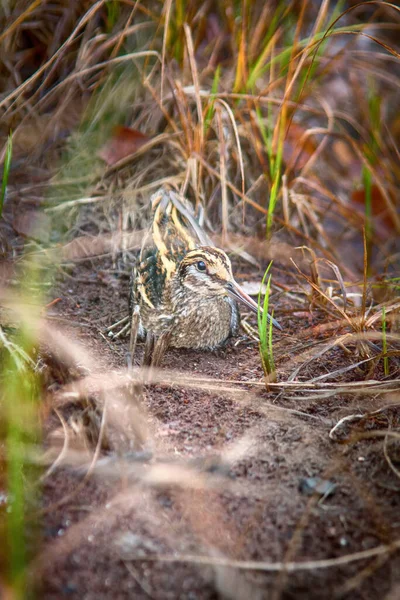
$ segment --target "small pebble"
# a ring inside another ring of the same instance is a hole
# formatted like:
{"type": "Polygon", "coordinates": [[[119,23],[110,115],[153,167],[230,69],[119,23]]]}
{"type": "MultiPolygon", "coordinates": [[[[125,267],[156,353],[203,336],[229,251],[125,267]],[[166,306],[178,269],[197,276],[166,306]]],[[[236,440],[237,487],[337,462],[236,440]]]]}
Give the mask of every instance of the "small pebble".
{"type": "Polygon", "coordinates": [[[299,483],[299,489],[300,493],[310,496],[316,493],[322,497],[326,497],[334,493],[337,486],[334,482],[316,477],[311,477],[309,478],[302,478],[299,483]]]}

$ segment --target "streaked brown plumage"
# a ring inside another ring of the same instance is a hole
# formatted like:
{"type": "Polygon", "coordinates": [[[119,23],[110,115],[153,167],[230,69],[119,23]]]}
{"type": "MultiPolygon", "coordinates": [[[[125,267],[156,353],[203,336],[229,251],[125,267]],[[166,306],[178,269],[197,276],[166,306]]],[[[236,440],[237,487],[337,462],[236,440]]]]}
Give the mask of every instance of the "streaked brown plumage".
{"type": "Polygon", "coordinates": [[[162,189],[152,196],[153,222],[149,234],[145,240],[133,276],[130,300],[130,311],[132,320],[131,347],[133,352],[137,337],[160,340],[163,352],[166,346],[180,348],[215,348],[224,344],[229,337],[237,335],[240,321],[237,299],[257,313],[257,305],[240,287],[233,278],[230,260],[224,251],[215,247],[199,224],[190,205],[172,191],[162,189]]]}

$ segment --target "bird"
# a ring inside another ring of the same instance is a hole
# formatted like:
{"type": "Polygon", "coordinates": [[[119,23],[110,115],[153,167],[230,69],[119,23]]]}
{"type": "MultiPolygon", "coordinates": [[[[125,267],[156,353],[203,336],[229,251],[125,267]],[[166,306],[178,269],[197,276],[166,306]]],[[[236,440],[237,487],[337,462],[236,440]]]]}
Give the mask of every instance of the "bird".
{"type": "MultiPolygon", "coordinates": [[[[234,279],[231,262],[224,250],[216,248],[202,226],[203,216],[202,207],[197,216],[189,201],[172,190],[161,188],[150,199],[152,210],[152,224],[145,238],[131,278],[129,305],[131,324],[130,353],[133,357],[138,337],[145,340],[144,364],[159,365],[167,348],[215,349],[224,345],[230,337],[237,336],[240,323],[239,302],[257,314],[259,308],[257,304],[234,279]]],[[[282,329],[278,322],[269,315],[267,316],[276,328],[282,329]]]]}

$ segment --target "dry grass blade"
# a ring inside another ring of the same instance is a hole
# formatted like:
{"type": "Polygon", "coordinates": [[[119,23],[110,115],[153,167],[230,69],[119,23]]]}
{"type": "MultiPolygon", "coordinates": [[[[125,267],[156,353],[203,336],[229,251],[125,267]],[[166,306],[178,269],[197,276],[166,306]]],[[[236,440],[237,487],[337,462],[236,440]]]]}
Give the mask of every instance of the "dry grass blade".
{"type": "Polygon", "coordinates": [[[190,28],[186,22],[184,28],[186,39],[191,70],[194,86],[197,112],[197,116],[199,125],[198,132],[199,130],[199,136],[198,145],[196,144],[200,151],[202,150],[204,141],[203,140],[204,125],[203,118],[203,113],[200,94],[200,89],[196,62],[194,54],[194,50],[192,37],[191,33],[190,28]]]}
{"type": "Polygon", "coordinates": [[[320,381],[326,380],[327,379],[336,378],[341,375],[350,371],[358,368],[362,365],[366,364],[377,359],[373,356],[372,358],[364,359],[348,366],[336,370],[329,373],[324,374],[309,380],[309,383],[314,383],[320,381]]]}
{"type": "MultiPolygon", "coordinates": [[[[391,403],[387,404],[376,410],[371,412],[367,412],[364,414],[354,414],[348,415],[340,419],[331,430],[329,433],[329,437],[334,441],[338,441],[343,439],[343,434],[340,433],[341,428],[345,428],[342,426],[352,423],[356,423],[363,419],[370,418],[374,418],[374,417],[399,406],[399,401],[398,396],[394,395],[391,403]]],[[[388,437],[387,435],[385,438],[385,444],[388,437]]]]}
{"type": "Polygon", "coordinates": [[[339,268],[337,265],[326,259],[320,259],[324,262],[330,266],[335,274],[340,287],[343,299],[343,311],[346,311],[347,299],[347,295],[345,286],[344,281],[339,268]]]}
{"type": "Polygon", "coordinates": [[[326,353],[336,346],[341,345],[353,338],[352,337],[351,334],[346,334],[339,337],[325,345],[321,350],[314,354],[308,359],[304,362],[292,372],[288,379],[289,382],[294,381],[298,374],[302,369],[310,364],[317,359],[321,357],[326,353]]]}
{"type": "MultiPolygon", "coordinates": [[[[86,398],[88,394],[108,393],[113,394],[118,390],[131,386],[158,385],[165,387],[177,387],[195,390],[201,390],[207,394],[217,393],[233,400],[243,407],[248,406],[268,416],[269,419],[278,421],[298,416],[328,424],[326,420],[296,409],[281,407],[267,402],[248,390],[244,396],[242,386],[228,385],[223,380],[205,379],[184,373],[152,368],[133,368],[125,370],[110,372],[105,375],[97,372],[66,385],[55,396],[54,401],[57,407],[61,407],[71,402],[77,402],[81,399],[86,398]]],[[[282,389],[282,384],[275,389],[282,389]]]]}
{"type": "Polygon", "coordinates": [[[237,126],[233,112],[229,105],[225,101],[221,99],[217,99],[216,104],[221,104],[224,108],[231,122],[235,137],[238,154],[238,162],[240,170],[241,176],[241,181],[242,185],[241,187],[242,195],[245,196],[245,183],[244,164],[242,151],[239,134],[237,126]]]}
{"type": "MultiPolygon", "coordinates": [[[[27,79],[13,91],[7,95],[0,102],[0,108],[6,105],[11,106],[13,101],[22,95],[35,81],[39,79],[42,74],[50,67],[73,41],[84,27],[93,17],[104,4],[106,0],[99,0],[90,8],[67,39],[45,64],[40,67],[32,76],[27,79]]],[[[3,35],[7,33],[5,31],[3,35]]]]}
{"type": "Polygon", "coordinates": [[[40,478],[41,483],[50,476],[59,466],[63,464],[66,457],[67,457],[69,445],[69,437],[68,428],[64,418],[56,408],[52,408],[59,419],[62,425],[64,435],[63,446],[59,454],[46,471],[40,478]]]}
{"type": "Polygon", "coordinates": [[[0,36],[0,42],[1,42],[20,26],[20,25],[28,16],[31,13],[35,10],[35,8],[39,6],[42,0],[34,0],[19,16],[15,21],[4,30],[0,36]]]}
{"type": "Polygon", "coordinates": [[[221,191],[222,223],[222,240],[224,241],[227,237],[227,233],[229,224],[228,219],[228,205],[227,188],[226,165],[226,160],[227,152],[226,148],[225,131],[223,123],[221,110],[217,106],[216,111],[220,144],[220,169],[221,191]]]}
{"type": "Polygon", "coordinates": [[[319,294],[338,311],[351,327],[353,327],[353,323],[351,319],[344,310],[340,307],[330,298],[325,294],[321,288],[317,285],[306,275],[302,272],[292,258],[291,261],[295,267],[300,276],[304,278],[311,287],[319,294]]]}
{"type": "MultiPolygon", "coordinates": [[[[164,555],[152,557],[146,557],[146,560],[152,561],[193,563],[207,565],[217,565],[229,567],[240,570],[249,570],[263,572],[279,572],[293,573],[301,571],[336,568],[347,565],[352,563],[370,559],[379,556],[391,554],[400,550],[400,540],[396,540],[392,543],[387,545],[381,545],[367,550],[361,551],[330,559],[309,561],[289,562],[238,561],[227,559],[221,559],[210,557],[197,555],[167,556],[164,555]]],[[[142,556],[139,560],[143,560],[142,556]]]]}
{"type": "Polygon", "coordinates": [[[172,4],[173,4],[172,0],[167,0],[164,4],[165,19],[163,31],[162,51],[161,62],[161,77],[160,88],[161,104],[163,103],[164,93],[165,70],[166,58],[167,38],[169,30],[172,4]]]}
{"type": "MultiPolygon", "coordinates": [[[[389,433],[385,436],[384,440],[383,449],[385,458],[387,463],[392,471],[396,476],[396,477],[400,479],[400,471],[394,464],[390,456],[389,457],[388,447],[389,433]]],[[[400,437],[396,438],[400,440],[400,437]]]]}
{"type": "MultiPolygon", "coordinates": [[[[367,328],[371,327],[376,323],[382,321],[382,307],[377,307],[377,311],[372,315],[366,319],[365,325],[367,328]]],[[[392,303],[388,303],[385,307],[385,311],[386,315],[389,313],[396,313],[400,308],[400,302],[394,301],[392,303]]]]}

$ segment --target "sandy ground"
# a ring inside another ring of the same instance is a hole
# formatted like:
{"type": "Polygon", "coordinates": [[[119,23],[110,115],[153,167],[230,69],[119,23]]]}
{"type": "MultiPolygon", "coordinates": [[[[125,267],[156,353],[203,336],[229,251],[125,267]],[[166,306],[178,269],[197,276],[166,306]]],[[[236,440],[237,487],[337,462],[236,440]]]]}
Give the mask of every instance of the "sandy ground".
{"type": "MultiPolygon", "coordinates": [[[[323,561],[367,550],[399,540],[400,482],[385,460],[382,438],[363,439],[349,444],[331,441],[328,434],[333,424],[344,415],[379,408],[383,401],[377,398],[333,396],[315,400],[265,390],[257,345],[244,335],[217,352],[169,351],[162,366],[189,376],[196,375],[216,379],[225,389],[191,389],[177,377],[173,385],[146,385],[140,401],[145,420],[140,421],[141,434],[135,438],[135,428],[109,427],[109,446],[101,451],[93,475],[82,484],[85,470],[62,466],[46,479],[43,491],[43,541],[34,572],[44,598],[102,599],[127,598],[181,599],[248,598],[320,599],[344,597],[358,599],[394,598],[400,595],[400,558],[393,552],[354,561],[344,560],[340,566],[322,565],[276,572],[275,562],[323,561]],[[264,569],[257,571],[242,563],[240,570],[219,565],[222,559],[265,562],[264,569]],[[208,564],[181,561],[187,555],[209,556],[208,564]],[[323,480],[317,493],[307,493],[317,477],[323,480]],[[324,495],[333,483],[333,491],[324,495]]],[[[57,294],[61,299],[50,311],[56,323],[90,350],[100,375],[126,367],[127,340],[110,341],[103,330],[125,312],[129,281],[114,271],[107,259],[78,264],[59,284],[57,294]]],[[[276,335],[278,377],[283,380],[294,368],[301,329],[318,324],[318,312],[309,323],[305,317],[282,317],[285,333],[276,335]]],[[[337,348],[302,371],[298,378],[306,379],[346,365],[353,359],[337,348]]],[[[362,433],[397,425],[396,411],[390,410],[353,427],[362,433]]],[[[82,423],[82,406],[66,406],[61,411],[68,423],[82,423]]],[[[53,414],[46,422],[46,443],[52,444],[61,422],[53,414]]],[[[69,378],[53,369],[53,390],[69,378]]],[[[342,375],[348,380],[365,378],[365,371],[342,375]]],[[[393,465],[400,458],[392,447],[393,465]]],[[[135,390],[129,400],[136,406],[135,390]]]]}

